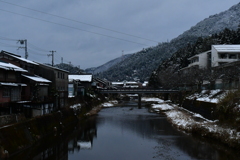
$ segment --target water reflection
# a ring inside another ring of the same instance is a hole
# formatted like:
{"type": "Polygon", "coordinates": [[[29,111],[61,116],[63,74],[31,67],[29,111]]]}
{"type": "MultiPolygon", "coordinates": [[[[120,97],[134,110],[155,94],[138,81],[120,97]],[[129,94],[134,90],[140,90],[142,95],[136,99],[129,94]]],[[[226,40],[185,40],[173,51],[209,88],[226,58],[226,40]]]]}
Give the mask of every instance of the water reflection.
{"type": "Polygon", "coordinates": [[[34,159],[35,160],[50,160],[55,159],[68,160],[68,143],[67,136],[64,134],[60,136],[60,137],[52,135],[53,136],[49,135],[49,137],[38,143],[33,146],[32,146],[20,153],[14,154],[16,155],[11,155],[9,159],[13,160],[17,160],[21,159],[28,160],[34,159]]]}
{"type": "Polygon", "coordinates": [[[85,150],[86,149],[88,150],[92,148],[93,146],[93,138],[97,136],[96,119],[97,118],[93,118],[93,117],[84,123],[82,123],[75,128],[74,132],[72,137],[73,137],[68,143],[68,149],[69,153],[73,154],[75,151],[78,152],[81,150],[85,150]]]}
{"type": "Polygon", "coordinates": [[[207,142],[194,138],[176,130],[176,129],[169,124],[165,116],[159,114],[149,113],[147,108],[138,109],[135,103],[135,108],[132,102],[130,106],[118,107],[103,109],[98,116],[92,117],[86,121],[79,124],[72,129],[61,134],[61,135],[49,137],[42,142],[20,154],[17,155],[15,159],[40,159],[44,160],[53,159],[69,160],[82,159],[112,159],[116,160],[129,159],[141,159],[145,160],[150,159],[181,159],[185,160],[190,159],[208,159],[212,160],[219,159],[238,159],[237,154],[228,150],[220,149],[207,142]]]}
{"type": "Polygon", "coordinates": [[[40,142],[19,153],[10,156],[10,159],[13,160],[26,159],[26,160],[30,159],[39,160],[50,160],[54,159],[59,160],[69,160],[68,155],[81,150],[88,149],[92,149],[93,139],[97,134],[96,123],[96,119],[94,118],[82,123],[81,124],[64,131],[64,132],[56,134],[50,135],[40,142]]]}
{"type": "Polygon", "coordinates": [[[98,138],[94,140],[95,147],[92,148],[91,152],[82,152],[77,155],[76,154],[69,157],[69,159],[74,159],[78,158],[85,159],[107,159],[110,157],[115,155],[114,159],[150,159],[154,158],[161,159],[228,159],[236,159],[236,156],[229,154],[224,151],[218,149],[209,144],[182,133],[178,131],[169,124],[165,116],[157,114],[149,113],[146,108],[139,109],[131,105],[127,107],[126,106],[122,107],[110,108],[102,110],[97,118],[98,138]],[[103,146],[107,147],[107,151],[104,152],[103,146]],[[101,149],[97,147],[102,146],[101,149]]]}

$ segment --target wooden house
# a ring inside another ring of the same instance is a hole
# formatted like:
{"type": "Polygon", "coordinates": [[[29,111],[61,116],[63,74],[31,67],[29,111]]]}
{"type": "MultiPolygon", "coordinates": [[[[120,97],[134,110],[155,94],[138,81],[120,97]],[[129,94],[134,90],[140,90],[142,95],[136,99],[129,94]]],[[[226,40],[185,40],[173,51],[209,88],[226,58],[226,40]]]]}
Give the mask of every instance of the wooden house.
{"type": "Polygon", "coordinates": [[[0,61],[0,114],[11,114],[14,108],[12,108],[13,104],[18,102],[21,101],[21,95],[23,88],[27,86],[27,85],[21,82],[21,75],[22,73],[26,73],[27,71],[19,67],[9,63],[2,61],[0,61]]]}
{"type": "Polygon", "coordinates": [[[38,65],[35,69],[35,73],[36,73],[40,76],[45,78],[51,81],[52,82],[49,86],[49,96],[54,102],[54,109],[56,110],[67,106],[68,104],[67,99],[68,101],[68,71],[54,67],[49,65],[38,63],[38,65]]]}
{"type": "Polygon", "coordinates": [[[27,117],[42,115],[53,112],[53,101],[49,98],[49,94],[48,89],[50,83],[52,82],[44,78],[37,75],[36,68],[39,64],[35,62],[25,59],[18,55],[4,51],[0,51],[0,60],[10,63],[24,69],[26,72],[23,73],[19,75],[18,80],[27,85],[21,90],[21,102],[16,103],[14,107],[15,108],[19,108],[19,110],[23,111],[27,117]]]}

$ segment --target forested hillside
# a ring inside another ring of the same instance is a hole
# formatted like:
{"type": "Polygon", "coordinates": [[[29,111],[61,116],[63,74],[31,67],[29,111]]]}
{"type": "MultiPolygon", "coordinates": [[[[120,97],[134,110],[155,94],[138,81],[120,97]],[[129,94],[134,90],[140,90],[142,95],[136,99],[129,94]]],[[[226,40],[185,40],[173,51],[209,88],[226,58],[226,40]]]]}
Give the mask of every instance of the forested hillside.
{"type": "MultiPolygon", "coordinates": [[[[164,42],[157,45],[157,46],[144,49],[143,50],[133,54],[129,57],[118,63],[107,70],[103,72],[97,74],[97,76],[101,78],[105,78],[111,81],[117,81],[138,79],[141,81],[148,80],[154,70],[156,70],[161,63],[171,57],[176,52],[181,52],[183,50],[187,50],[187,53],[183,53],[185,54],[192,53],[191,46],[195,45],[195,42],[200,43],[202,37],[202,39],[207,37],[211,37],[227,28],[231,31],[232,30],[237,30],[239,24],[240,14],[240,3],[235,5],[228,10],[215,15],[209,17],[198,23],[187,31],[177,37],[169,42],[164,42]]],[[[229,42],[228,37],[221,37],[217,40],[212,43],[215,44],[221,44],[220,41],[224,41],[224,39],[229,42]]],[[[204,50],[204,48],[201,49],[204,50]]]]}
{"type": "Polygon", "coordinates": [[[180,49],[176,52],[168,59],[162,62],[157,69],[153,72],[149,81],[150,85],[153,86],[157,87],[162,86],[169,88],[173,88],[181,86],[183,83],[187,83],[189,81],[193,81],[195,82],[201,79],[205,78],[205,80],[209,80],[209,81],[214,78],[210,76],[217,76],[208,74],[202,70],[198,72],[193,73],[192,78],[187,79],[179,75],[179,70],[184,67],[188,66],[189,63],[188,58],[195,55],[206,51],[211,50],[211,45],[218,44],[240,44],[240,25],[239,28],[235,31],[236,30],[225,29],[221,32],[218,34],[214,34],[208,37],[204,38],[200,37],[196,42],[192,44],[188,44],[187,46],[180,49]]]}
{"type": "Polygon", "coordinates": [[[70,64],[60,63],[62,64],[56,64],[55,67],[68,71],[69,71],[69,74],[79,74],[83,72],[84,71],[79,68],[81,67],[74,66],[70,64]]]}
{"type": "Polygon", "coordinates": [[[129,57],[130,56],[132,55],[129,54],[125,54],[127,55],[124,55],[120,57],[114,59],[98,67],[94,67],[85,69],[85,72],[88,73],[96,74],[102,72],[106,71],[107,70],[111,67],[117,64],[123,60],[129,57]]]}
{"type": "Polygon", "coordinates": [[[186,46],[187,44],[188,43],[193,42],[198,38],[196,37],[192,37],[188,36],[190,37],[184,37],[184,40],[182,41],[175,41],[162,43],[155,47],[152,47],[144,49],[138,52],[133,54],[129,57],[108,69],[107,71],[95,75],[101,78],[106,78],[111,81],[115,81],[132,80],[137,79],[141,81],[148,80],[150,76],[152,71],[164,60],[165,60],[170,57],[173,53],[177,51],[177,49],[183,46],[186,46]],[[185,45],[183,42],[184,41],[187,42],[185,45]]]}

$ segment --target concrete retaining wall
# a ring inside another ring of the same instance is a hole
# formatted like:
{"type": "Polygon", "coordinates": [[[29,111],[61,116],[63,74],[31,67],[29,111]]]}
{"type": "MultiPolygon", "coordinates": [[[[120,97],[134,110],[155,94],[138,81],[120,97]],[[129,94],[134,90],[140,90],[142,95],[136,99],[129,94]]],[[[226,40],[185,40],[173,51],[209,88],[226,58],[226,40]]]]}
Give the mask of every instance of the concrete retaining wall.
{"type": "Polygon", "coordinates": [[[216,118],[215,111],[216,113],[216,104],[214,103],[205,102],[201,101],[191,100],[185,99],[183,102],[182,107],[186,109],[199,114],[206,118],[211,120],[215,120],[216,118]]]}

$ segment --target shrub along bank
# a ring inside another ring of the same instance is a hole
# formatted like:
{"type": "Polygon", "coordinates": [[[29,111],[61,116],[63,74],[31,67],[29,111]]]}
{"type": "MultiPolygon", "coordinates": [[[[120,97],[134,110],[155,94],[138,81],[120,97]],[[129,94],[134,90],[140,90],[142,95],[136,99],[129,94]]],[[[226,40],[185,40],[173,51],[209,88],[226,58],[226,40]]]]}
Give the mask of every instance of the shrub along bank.
{"type": "Polygon", "coordinates": [[[224,124],[233,126],[235,129],[236,127],[239,132],[240,130],[240,90],[233,90],[235,91],[230,91],[226,93],[225,97],[221,99],[217,105],[217,113],[219,121],[224,124]]]}

